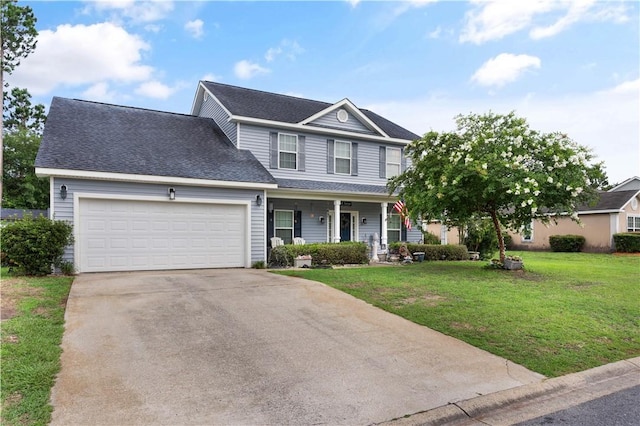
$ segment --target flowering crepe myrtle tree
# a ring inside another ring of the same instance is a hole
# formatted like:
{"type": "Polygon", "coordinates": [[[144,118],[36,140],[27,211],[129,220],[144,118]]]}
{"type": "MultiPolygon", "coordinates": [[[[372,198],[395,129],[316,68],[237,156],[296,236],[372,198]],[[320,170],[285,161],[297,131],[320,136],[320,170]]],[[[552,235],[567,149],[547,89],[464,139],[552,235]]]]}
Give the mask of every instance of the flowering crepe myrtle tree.
{"type": "Polygon", "coordinates": [[[406,147],[406,152],[412,164],[405,172],[389,181],[388,186],[390,191],[398,190],[413,219],[438,220],[449,226],[460,225],[475,217],[490,217],[498,238],[501,262],[505,261],[505,247],[502,232],[503,227],[517,232],[534,219],[547,223],[558,214],[568,215],[578,223],[577,207],[597,199],[597,183],[606,181],[601,163],[591,164],[593,156],[588,148],[581,146],[562,133],[544,133],[530,129],[525,119],[517,117],[514,112],[504,115],[490,113],[482,115],[473,114],[456,116],[457,130],[453,132],[429,132],[406,147]]]}

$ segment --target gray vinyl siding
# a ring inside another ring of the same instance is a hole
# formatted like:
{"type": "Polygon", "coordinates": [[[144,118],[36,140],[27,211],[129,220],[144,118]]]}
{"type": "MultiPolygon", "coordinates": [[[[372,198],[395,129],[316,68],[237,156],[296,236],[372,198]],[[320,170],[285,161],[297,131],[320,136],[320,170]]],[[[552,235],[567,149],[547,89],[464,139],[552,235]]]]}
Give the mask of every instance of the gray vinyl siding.
{"type": "MultiPolygon", "coordinates": [[[[242,124],[240,129],[241,139],[240,143],[242,148],[250,150],[254,155],[269,171],[276,178],[281,178],[350,183],[380,185],[385,185],[387,180],[379,176],[379,147],[385,144],[359,139],[355,137],[330,137],[307,133],[297,133],[305,136],[305,171],[285,169],[270,169],[270,133],[277,130],[263,127],[242,124]],[[358,176],[340,174],[327,174],[327,139],[331,139],[358,143],[358,176]]],[[[392,147],[397,145],[387,144],[392,147]]]]}
{"type": "Polygon", "coordinates": [[[222,107],[209,95],[206,100],[203,100],[198,116],[212,118],[220,127],[236,147],[237,145],[237,125],[228,121],[229,117],[222,107]]]}
{"type": "Polygon", "coordinates": [[[311,122],[308,125],[333,128],[343,130],[369,134],[377,134],[377,132],[373,132],[368,128],[353,115],[348,113],[349,117],[347,121],[343,123],[337,119],[337,109],[311,122]]]}
{"type": "MultiPolygon", "coordinates": [[[[256,206],[255,201],[258,194],[264,197],[263,190],[236,189],[197,187],[176,185],[102,181],[103,180],[85,180],[66,178],[54,178],[54,188],[58,188],[64,184],[68,189],[68,197],[63,201],[57,193],[52,194],[53,198],[54,219],[67,221],[73,224],[74,216],[74,193],[113,194],[125,196],[166,196],[168,187],[174,187],[176,191],[176,198],[182,197],[196,199],[238,200],[251,202],[251,215],[250,219],[251,227],[251,262],[265,259],[265,242],[266,238],[264,218],[265,212],[265,203],[260,207],[256,206]]],[[[64,260],[74,261],[73,247],[68,247],[65,251],[64,260]]]]}

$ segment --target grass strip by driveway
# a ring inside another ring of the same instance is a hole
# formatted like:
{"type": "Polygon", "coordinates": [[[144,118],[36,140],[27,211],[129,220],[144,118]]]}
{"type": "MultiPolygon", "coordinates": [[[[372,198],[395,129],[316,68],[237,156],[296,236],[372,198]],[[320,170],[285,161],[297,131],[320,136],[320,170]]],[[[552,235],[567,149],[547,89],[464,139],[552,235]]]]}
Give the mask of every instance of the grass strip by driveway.
{"type": "Polygon", "coordinates": [[[61,342],[64,329],[64,313],[66,303],[73,277],[8,277],[3,267],[2,274],[2,299],[3,317],[10,316],[11,318],[3,319],[0,325],[2,343],[0,351],[1,359],[2,379],[0,385],[0,397],[2,406],[1,421],[2,425],[46,425],[50,422],[52,408],[49,403],[51,387],[60,368],[61,342]]]}
{"type": "Polygon", "coordinates": [[[550,377],[581,371],[604,364],[640,355],[640,257],[627,257],[604,254],[569,253],[514,252],[524,258],[526,271],[508,271],[483,268],[486,262],[424,262],[406,266],[277,271],[279,273],[320,281],[404,318],[462,340],[550,377]]]}

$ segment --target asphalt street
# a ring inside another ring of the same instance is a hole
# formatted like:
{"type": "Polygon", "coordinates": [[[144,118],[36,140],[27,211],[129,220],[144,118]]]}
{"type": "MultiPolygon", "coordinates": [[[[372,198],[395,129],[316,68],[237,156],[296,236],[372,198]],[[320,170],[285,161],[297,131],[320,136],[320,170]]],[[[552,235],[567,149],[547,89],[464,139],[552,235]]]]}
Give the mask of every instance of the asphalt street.
{"type": "Polygon", "coordinates": [[[636,426],[640,424],[640,385],[624,390],[580,404],[576,406],[521,423],[516,424],[520,426],[558,425],[569,426],[636,426]]]}

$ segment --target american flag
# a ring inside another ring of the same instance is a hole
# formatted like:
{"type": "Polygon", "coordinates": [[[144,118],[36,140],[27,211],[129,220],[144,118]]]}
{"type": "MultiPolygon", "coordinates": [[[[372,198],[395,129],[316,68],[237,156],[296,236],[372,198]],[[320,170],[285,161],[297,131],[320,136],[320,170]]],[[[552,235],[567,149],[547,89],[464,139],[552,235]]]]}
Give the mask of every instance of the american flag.
{"type": "Polygon", "coordinates": [[[403,217],[405,227],[409,230],[411,230],[411,222],[410,218],[407,213],[408,213],[406,209],[406,204],[401,200],[399,200],[394,204],[393,209],[396,210],[400,215],[402,219],[403,217]]]}

